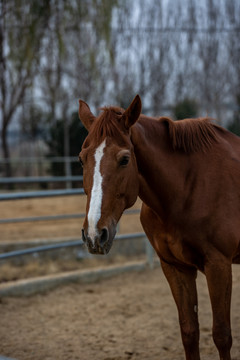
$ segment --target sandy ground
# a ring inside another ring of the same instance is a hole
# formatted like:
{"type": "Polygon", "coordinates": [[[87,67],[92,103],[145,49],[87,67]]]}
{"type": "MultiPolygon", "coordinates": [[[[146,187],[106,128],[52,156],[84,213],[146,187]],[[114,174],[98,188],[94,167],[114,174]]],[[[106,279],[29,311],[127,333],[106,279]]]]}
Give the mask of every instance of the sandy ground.
{"type": "MultiPolygon", "coordinates": [[[[161,360],[183,360],[184,356],[181,342],[176,308],[167,283],[160,268],[139,273],[131,273],[119,276],[93,284],[64,286],[48,293],[27,298],[0,298],[0,354],[21,360],[161,360]]],[[[0,218],[31,216],[85,212],[85,200],[82,196],[58,198],[25,200],[12,202],[1,202],[0,207],[0,218]]],[[[19,241],[42,238],[65,237],[79,237],[81,228],[82,220],[41,222],[17,225],[0,225],[0,241],[19,241]]],[[[200,274],[198,278],[200,325],[201,329],[201,353],[204,360],[219,359],[211,337],[211,309],[204,276],[200,274]]],[[[232,352],[233,360],[240,360],[240,265],[233,267],[232,325],[234,342],[232,352]]],[[[124,217],[120,225],[120,232],[142,231],[138,214],[124,217]]],[[[52,272],[51,266],[56,266],[51,261],[51,265],[44,264],[45,271],[52,272]]],[[[25,270],[33,273],[32,264],[28,264],[30,269],[25,270]]],[[[66,270],[72,270],[73,264],[68,264],[66,270]]],[[[140,201],[135,206],[140,208],[140,201]]]]}
{"type": "MultiPolygon", "coordinates": [[[[22,360],[158,360],[184,360],[183,349],[181,343],[176,310],[168,285],[159,267],[140,273],[131,273],[118,276],[95,284],[77,285],[69,285],[55,290],[49,293],[28,298],[2,298],[0,305],[0,317],[1,321],[0,334],[0,354],[22,360]]],[[[199,308],[201,335],[201,353],[204,360],[217,360],[218,356],[211,337],[211,310],[204,276],[200,274],[198,278],[199,308]]],[[[235,265],[233,269],[232,325],[234,341],[232,352],[232,360],[240,360],[240,266],[235,265]]]]}

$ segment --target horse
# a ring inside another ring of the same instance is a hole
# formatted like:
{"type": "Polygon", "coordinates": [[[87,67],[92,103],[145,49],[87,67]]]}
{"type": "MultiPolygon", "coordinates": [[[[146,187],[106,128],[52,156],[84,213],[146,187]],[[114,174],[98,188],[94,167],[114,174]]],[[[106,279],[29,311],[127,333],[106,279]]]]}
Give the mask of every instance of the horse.
{"type": "Polygon", "coordinates": [[[126,110],[119,107],[103,107],[99,116],[95,117],[86,102],[79,100],[79,116],[88,133],[79,156],[83,169],[83,186],[87,197],[86,214],[81,235],[91,254],[106,254],[110,251],[116,231],[117,224],[125,209],[131,207],[139,196],[142,201],[140,218],[144,231],[160,259],[161,266],[168,282],[178,310],[181,334],[186,360],[200,360],[199,343],[198,304],[196,284],[197,272],[202,272],[206,276],[213,314],[212,336],[221,360],[231,360],[230,352],[232,344],[230,317],[232,282],[232,263],[240,263],[240,138],[217,125],[210,118],[187,119],[179,121],[174,121],[166,117],[154,118],[141,114],[141,98],[137,94],[126,110]]]}

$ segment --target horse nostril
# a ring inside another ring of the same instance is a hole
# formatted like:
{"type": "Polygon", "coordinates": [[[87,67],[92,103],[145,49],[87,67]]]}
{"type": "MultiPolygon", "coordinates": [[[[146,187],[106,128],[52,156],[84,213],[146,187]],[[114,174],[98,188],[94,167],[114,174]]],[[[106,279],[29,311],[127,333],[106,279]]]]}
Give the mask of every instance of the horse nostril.
{"type": "Polygon", "coordinates": [[[108,241],[109,235],[108,229],[106,227],[102,229],[101,232],[100,238],[99,240],[99,244],[101,247],[104,246],[107,241],[108,241]]]}
{"type": "Polygon", "coordinates": [[[85,233],[83,228],[82,231],[82,239],[84,243],[86,242],[86,238],[85,233]]]}

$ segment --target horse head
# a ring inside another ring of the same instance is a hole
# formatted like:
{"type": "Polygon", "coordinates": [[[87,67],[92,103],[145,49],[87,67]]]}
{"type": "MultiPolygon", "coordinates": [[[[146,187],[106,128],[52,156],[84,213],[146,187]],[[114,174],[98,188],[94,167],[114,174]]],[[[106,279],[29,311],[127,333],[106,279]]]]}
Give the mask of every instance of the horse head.
{"type": "Polygon", "coordinates": [[[82,233],[83,241],[87,244],[89,252],[96,254],[107,254],[111,247],[116,231],[116,226],[124,210],[132,206],[135,202],[137,198],[139,189],[138,172],[133,146],[131,142],[131,128],[138,119],[141,112],[141,98],[137,95],[126,110],[114,107],[103,108],[101,113],[97,118],[93,115],[88,105],[83,101],[79,99],[79,116],[83,124],[89,132],[83,144],[79,157],[81,163],[83,167],[83,186],[87,196],[86,215],[83,226],[82,233]]]}

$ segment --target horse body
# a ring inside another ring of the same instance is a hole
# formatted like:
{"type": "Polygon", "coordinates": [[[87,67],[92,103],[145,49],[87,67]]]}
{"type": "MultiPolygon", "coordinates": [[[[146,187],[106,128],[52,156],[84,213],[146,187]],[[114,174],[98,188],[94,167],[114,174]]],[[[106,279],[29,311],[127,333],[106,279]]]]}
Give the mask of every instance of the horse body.
{"type": "Polygon", "coordinates": [[[206,275],[213,312],[213,337],[221,360],[231,360],[230,351],[232,342],[230,320],[230,306],[232,281],[231,264],[240,260],[240,139],[225,130],[210,123],[207,119],[185,120],[175,123],[167,118],[156,119],[141,115],[141,102],[138,95],[127,110],[116,108],[105,109],[102,115],[96,120],[85,102],[80,101],[79,114],[82,121],[89,131],[80,156],[84,164],[84,186],[87,196],[87,215],[84,222],[83,239],[87,244],[90,252],[103,254],[109,252],[115,232],[116,225],[124,210],[132,205],[139,194],[143,202],[141,213],[141,220],[144,230],[160,259],[163,271],[168,281],[178,309],[182,339],[187,360],[199,360],[199,329],[197,311],[197,296],[196,283],[197,269],[206,275]],[[93,202],[97,205],[99,211],[95,211],[93,202]]]}
{"type": "MultiPolygon", "coordinates": [[[[211,249],[210,245],[232,261],[239,251],[240,235],[240,162],[236,159],[240,159],[240,145],[234,136],[216,127],[217,136],[212,147],[206,151],[203,147],[202,151],[187,153],[182,150],[173,150],[169,141],[164,141],[169,135],[163,120],[153,120],[144,118],[141,122],[141,116],[132,130],[132,140],[138,165],[140,189],[139,195],[144,204],[142,211],[141,218],[144,228],[151,223],[151,214],[147,220],[143,220],[147,215],[146,207],[150,208],[158,215],[162,228],[162,232],[168,235],[168,248],[171,247],[176,259],[185,252],[179,251],[178,247],[184,248],[189,245],[197,259],[197,263],[192,265],[203,271],[204,258],[211,249]],[[152,123],[150,132],[141,130],[148,127],[147,121],[152,123]],[[234,143],[234,149],[230,144],[234,143]],[[147,152],[147,157],[143,155],[147,152]]],[[[155,241],[154,248],[158,248],[163,241],[155,241]]],[[[158,255],[164,259],[164,254],[158,251],[158,255]]],[[[150,232],[154,230],[153,226],[150,232]]]]}

